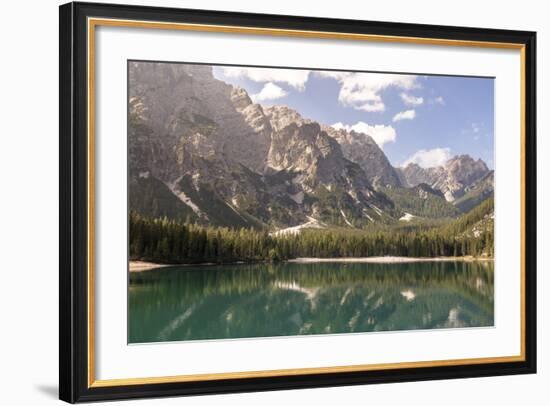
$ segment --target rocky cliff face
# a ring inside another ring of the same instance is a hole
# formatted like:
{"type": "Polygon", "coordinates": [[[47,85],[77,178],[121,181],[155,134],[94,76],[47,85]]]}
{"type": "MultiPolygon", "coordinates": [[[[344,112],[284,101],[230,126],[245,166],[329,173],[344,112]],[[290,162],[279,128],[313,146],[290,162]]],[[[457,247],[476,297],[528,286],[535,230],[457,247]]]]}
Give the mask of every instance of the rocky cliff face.
{"type": "Polygon", "coordinates": [[[413,162],[403,168],[399,168],[400,175],[403,182],[408,187],[412,187],[422,183],[428,184],[433,188],[442,192],[447,200],[451,202],[463,196],[469,189],[476,182],[485,176],[490,172],[487,166],[481,159],[475,160],[468,155],[453,156],[444,166],[429,168],[423,168],[413,162]]]}
{"type": "MultiPolygon", "coordinates": [[[[205,158],[215,156],[228,160],[241,162],[255,170],[261,170],[265,165],[265,156],[269,148],[269,131],[252,126],[255,110],[261,111],[261,106],[255,105],[239,114],[237,107],[250,100],[247,94],[242,100],[235,96],[233,87],[213,78],[210,67],[196,65],[152,63],[131,63],[129,72],[131,109],[138,102],[141,106],[141,118],[151,129],[153,138],[162,141],[163,145],[191,153],[195,156],[205,158]],[[249,154],[241,148],[244,143],[258,153],[249,154]]],[[[172,177],[177,176],[175,172],[172,177]]]]}
{"type": "Polygon", "coordinates": [[[265,108],[252,102],[245,90],[233,87],[215,79],[207,66],[153,63],[130,63],[129,118],[130,206],[149,215],[190,216],[198,220],[219,225],[265,227],[289,227],[316,220],[332,224],[353,227],[388,221],[399,215],[390,199],[375,190],[361,165],[346,158],[336,138],[329,135],[318,123],[304,119],[295,111],[283,106],[265,108]],[[143,203],[143,196],[148,196],[147,204],[143,203]]]}
{"type": "Polygon", "coordinates": [[[463,212],[467,212],[474,208],[487,199],[493,197],[494,193],[494,171],[491,170],[486,174],[466,188],[464,195],[454,201],[453,204],[463,212]]]}
{"type": "Polygon", "coordinates": [[[412,187],[417,185],[423,183],[431,185],[436,182],[438,178],[442,177],[444,173],[444,168],[442,167],[424,168],[415,163],[409,163],[406,167],[398,168],[397,171],[399,172],[401,181],[404,186],[408,187],[412,187]]]}
{"type": "Polygon", "coordinates": [[[341,145],[344,156],[348,159],[359,164],[375,188],[386,187],[403,187],[397,171],[391,164],[384,153],[375,142],[372,137],[367,134],[359,133],[342,129],[338,129],[328,126],[322,128],[341,145]]]}

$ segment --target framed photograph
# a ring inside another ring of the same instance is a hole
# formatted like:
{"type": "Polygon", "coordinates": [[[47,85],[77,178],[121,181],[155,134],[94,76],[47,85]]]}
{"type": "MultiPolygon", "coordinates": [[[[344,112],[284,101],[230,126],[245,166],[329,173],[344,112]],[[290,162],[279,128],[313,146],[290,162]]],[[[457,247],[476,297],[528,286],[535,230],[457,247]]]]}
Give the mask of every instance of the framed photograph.
{"type": "Polygon", "coordinates": [[[536,371],[536,296],[535,32],[531,32],[69,2],[60,11],[60,398],[68,402],[284,389],[532,373],[536,371]]]}

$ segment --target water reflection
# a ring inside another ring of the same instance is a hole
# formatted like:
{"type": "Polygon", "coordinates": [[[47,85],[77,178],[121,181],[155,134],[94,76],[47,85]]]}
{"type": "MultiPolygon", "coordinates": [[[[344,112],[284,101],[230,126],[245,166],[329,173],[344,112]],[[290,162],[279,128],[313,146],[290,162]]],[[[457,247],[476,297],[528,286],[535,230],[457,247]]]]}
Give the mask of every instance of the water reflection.
{"type": "Polygon", "coordinates": [[[205,267],[173,267],[130,275],[129,304],[129,343],[188,340],[335,333],[487,326],[493,325],[493,305],[494,275],[492,262],[427,262],[404,264],[353,264],[333,263],[311,264],[266,264],[205,267]]]}

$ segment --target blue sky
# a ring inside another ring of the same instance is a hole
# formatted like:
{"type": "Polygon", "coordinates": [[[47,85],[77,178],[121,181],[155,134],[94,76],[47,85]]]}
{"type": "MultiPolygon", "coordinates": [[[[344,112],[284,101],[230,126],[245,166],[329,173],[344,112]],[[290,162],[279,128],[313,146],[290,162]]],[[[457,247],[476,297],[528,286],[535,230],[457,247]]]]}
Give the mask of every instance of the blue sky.
{"type": "Polygon", "coordinates": [[[216,66],[213,71],[215,77],[228,83],[243,87],[255,101],[263,105],[283,104],[295,109],[304,117],[326,124],[351,129],[371,135],[396,167],[413,161],[425,167],[440,165],[453,155],[468,154],[477,159],[482,158],[489,167],[493,169],[494,135],[494,79],[485,78],[350,72],[315,71],[289,69],[229,67],[216,66]]]}

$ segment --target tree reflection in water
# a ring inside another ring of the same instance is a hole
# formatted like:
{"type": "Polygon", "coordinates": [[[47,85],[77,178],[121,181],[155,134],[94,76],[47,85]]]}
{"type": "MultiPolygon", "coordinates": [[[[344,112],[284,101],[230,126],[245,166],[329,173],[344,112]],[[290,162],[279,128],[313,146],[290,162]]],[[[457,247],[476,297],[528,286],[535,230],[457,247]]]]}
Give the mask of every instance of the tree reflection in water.
{"type": "Polygon", "coordinates": [[[129,300],[129,343],[293,335],[491,326],[494,320],[494,262],[457,262],[421,262],[392,264],[352,263],[318,263],[300,264],[292,263],[164,268],[130,275],[129,300]]]}

